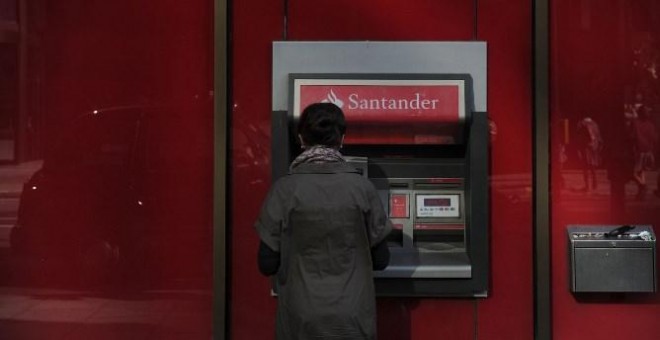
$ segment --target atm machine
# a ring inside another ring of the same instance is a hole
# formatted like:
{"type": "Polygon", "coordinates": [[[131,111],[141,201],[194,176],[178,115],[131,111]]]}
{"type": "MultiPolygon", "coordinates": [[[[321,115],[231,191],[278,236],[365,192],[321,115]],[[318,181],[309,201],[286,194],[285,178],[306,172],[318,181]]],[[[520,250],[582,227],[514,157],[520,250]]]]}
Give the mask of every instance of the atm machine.
{"type": "Polygon", "coordinates": [[[288,78],[288,110],[272,111],[272,162],[273,180],[286,174],[290,163],[300,151],[295,135],[297,120],[305,106],[314,102],[333,102],[342,108],[346,116],[348,128],[342,152],[376,187],[394,228],[387,240],[391,255],[390,265],[383,271],[375,272],[377,295],[382,296],[445,296],[486,297],[488,293],[489,243],[489,183],[488,178],[489,150],[489,124],[486,112],[475,112],[473,82],[471,74],[451,73],[434,74],[340,73],[289,73],[288,78]]]}

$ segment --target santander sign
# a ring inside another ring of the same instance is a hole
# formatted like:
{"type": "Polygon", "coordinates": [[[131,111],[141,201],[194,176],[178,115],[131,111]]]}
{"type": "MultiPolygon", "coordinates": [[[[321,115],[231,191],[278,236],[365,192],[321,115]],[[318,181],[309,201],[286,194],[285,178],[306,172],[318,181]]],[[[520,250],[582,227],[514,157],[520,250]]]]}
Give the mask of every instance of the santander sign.
{"type": "Polygon", "coordinates": [[[349,126],[371,139],[378,134],[377,140],[384,138],[393,142],[417,143],[429,141],[434,143],[451,137],[447,135],[439,136],[449,130],[459,130],[465,119],[465,81],[461,79],[439,80],[419,79],[294,79],[293,98],[293,116],[298,117],[304,108],[312,103],[329,102],[339,106],[344,112],[349,126]]]}
{"type": "Polygon", "coordinates": [[[294,116],[308,105],[317,102],[331,102],[342,108],[349,122],[356,123],[386,123],[395,121],[413,123],[447,123],[462,120],[465,115],[464,87],[461,80],[432,81],[424,80],[403,82],[399,80],[353,80],[337,79],[330,81],[323,79],[313,79],[316,83],[301,84],[296,88],[297,98],[294,103],[294,116]]]}
{"type": "Polygon", "coordinates": [[[383,97],[379,98],[363,99],[359,97],[359,94],[353,93],[349,95],[349,109],[380,110],[419,110],[419,109],[423,110],[436,109],[439,104],[439,99],[421,99],[421,94],[418,92],[414,94],[414,98],[387,98],[383,97]]]}
{"type": "MultiPolygon", "coordinates": [[[[348,104],[347,109],[352,110],[422,110],[436,109],[439,105],[439,99],[422,99],[422,95],[418,92],[416,92],[413,98],[389,98],[385,97],[367,98],[361,98],[359,93],[352,93],[348,95],[348,104]]],[[[344,101],[338,98],[331,88],[328,99],[324,99],[320,102],[330,102],[335,104],[341,108],[344,108],[344,101]]]]}

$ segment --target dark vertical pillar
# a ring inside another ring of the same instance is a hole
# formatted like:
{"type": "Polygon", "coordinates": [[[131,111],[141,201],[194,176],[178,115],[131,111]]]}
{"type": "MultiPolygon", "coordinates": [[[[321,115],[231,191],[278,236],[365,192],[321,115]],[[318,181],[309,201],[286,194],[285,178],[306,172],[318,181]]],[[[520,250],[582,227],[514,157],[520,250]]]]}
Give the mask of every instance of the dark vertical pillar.
{"type": "Polygon", "coordinates": [[[227,0],[214,0],[214,31],[214,193],[213,250],[214,286],[213,331],[214,339],[226,339],[228,332],[227,327],[226,272],[227,274],[226,245],[227,206],[226,195],[228,129],[227,124],[228,100],[228,28],[228,7],[227,0]]]}
{"type": "Polygon", "coordinates": [[[548,0],[535,0],[533,10],[534,25],[533,58],[533,89],[534,168],[533,172],[534,198],[533,207],[534,213],[534,319],[535,339],[540,340],[551,339],[552,327],[551,321],[550,268],[550,207],[549,192],[550,176],[549,171],[550,153],[549,134],[550,130],[549,103],[549,23],[548,0]]]}

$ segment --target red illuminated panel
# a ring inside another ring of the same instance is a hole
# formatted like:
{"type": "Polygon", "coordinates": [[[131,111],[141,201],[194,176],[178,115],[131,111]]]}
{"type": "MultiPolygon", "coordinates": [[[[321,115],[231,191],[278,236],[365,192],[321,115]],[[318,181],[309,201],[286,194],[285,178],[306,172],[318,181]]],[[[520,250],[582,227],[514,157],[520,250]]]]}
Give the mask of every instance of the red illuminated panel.
{"type": "Polygon", "coordinates": [[[390,218],[409,218],[408,207],[408,194],[392,194],[390,197],[390,218]]]}
{"type": "Polygon", "coordinates": [[[344,111],[350,131],[346,137],[345,144],[453,144],[459,142],[463,122],[465,118],[465,80],[461,79],[296,79],[294,85],[293,116],[297,119],[304,108],[313,103],[324,102],[334,103],[344,111]]]}
{"type": "Polygon", "coordinates": [[[415,123],[422,124],[427,123],[458,122],[460,114],[458,105],[460,85],[449,83],[440,85],[383,85],[379,84],[369,85],[346,85],[342,84],[328,85],[303,85],[300,89],[300,107],[303,108],[313,103],[320,102],[331,102],[341,107],[350,123],[354,124],[398,124],[411,119],[415,123]]]}

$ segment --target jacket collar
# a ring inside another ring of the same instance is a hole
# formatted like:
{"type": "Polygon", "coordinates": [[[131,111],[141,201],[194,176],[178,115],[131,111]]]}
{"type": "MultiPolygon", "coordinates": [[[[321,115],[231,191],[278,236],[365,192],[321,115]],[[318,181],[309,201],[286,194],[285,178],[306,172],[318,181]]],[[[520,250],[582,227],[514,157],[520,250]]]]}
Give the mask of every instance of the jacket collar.
{"type": "Polygon", "coordinates": [[[353,166],[346,162],[330,162],[328,163],[307,163],[301,164],[289,171],[289,174],[322,174],[345,173],[359,173],[359,171],[353,166]]]}

